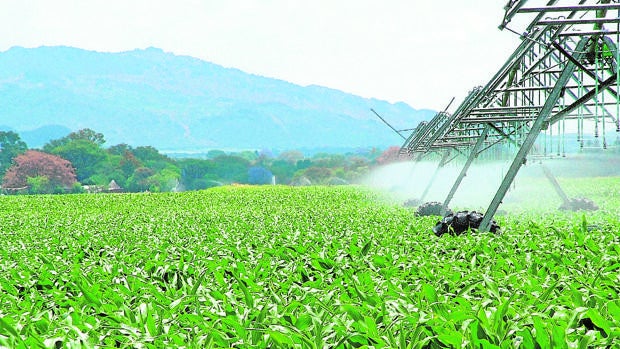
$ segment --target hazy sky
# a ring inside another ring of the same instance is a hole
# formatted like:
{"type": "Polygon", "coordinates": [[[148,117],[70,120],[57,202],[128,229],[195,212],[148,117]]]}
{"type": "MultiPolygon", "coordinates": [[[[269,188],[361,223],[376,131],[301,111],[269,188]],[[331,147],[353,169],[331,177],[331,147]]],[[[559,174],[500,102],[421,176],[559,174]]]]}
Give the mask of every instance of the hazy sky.
{"type": "Polygon", "coordinates": [[[250,73],[277,78],[303,85],[315,84],[338,89],[366,97],[405,102],[416,108],[443,109],[453,96],[459,101],[475,86],[485,84],[516,47],[519,39],[515,34],[497,29],[503,14],[504,0],[373,0],[73,0],[0,0],[0,52],[14,46],[35,47],[43,45],[64,45],[100,51],[123,51],[154,46],[173,53],[193,56],[228,67],[234,67],[250,73]]]}

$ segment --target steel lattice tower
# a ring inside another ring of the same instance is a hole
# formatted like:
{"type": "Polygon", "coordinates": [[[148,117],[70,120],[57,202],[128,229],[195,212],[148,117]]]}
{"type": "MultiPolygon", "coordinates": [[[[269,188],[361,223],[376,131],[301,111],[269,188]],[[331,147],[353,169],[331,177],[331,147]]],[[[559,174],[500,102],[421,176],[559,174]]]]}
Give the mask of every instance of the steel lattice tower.
{"type": "Polygon", "coordinates": [[[488,208],[480,230],[486,230],[511,184],[530,153],[541,131],[551,127],[563,127],[568,121],[577,129],[579,140],[583,144],[583,131],[586,126],[592,128],[595,137],[600,137],[603,148],[607,146],[606,129],[620,130],[620,98],[620,73],[616,63],[620,61],[618,46],[620,39],[620,5],[617,0],[553,0],[543,1],[513,0],[507,2],[500,29],[514,32],[521,36],[521,43],[486,85],[474,88],[453,113],[438,112],[432,120],[420,124],[404,142],[401,151],[418,160],[432,152],[444,152],[440,167],[447,161],[450,150],[466,154],[468,158],[444,204],[444,208],[448,205],[469,167],[477,156],[496,144],[511,143],[518,148],[510,167],[488,208]],[[522,29],[516,22],[526,22],[522,29]]]}

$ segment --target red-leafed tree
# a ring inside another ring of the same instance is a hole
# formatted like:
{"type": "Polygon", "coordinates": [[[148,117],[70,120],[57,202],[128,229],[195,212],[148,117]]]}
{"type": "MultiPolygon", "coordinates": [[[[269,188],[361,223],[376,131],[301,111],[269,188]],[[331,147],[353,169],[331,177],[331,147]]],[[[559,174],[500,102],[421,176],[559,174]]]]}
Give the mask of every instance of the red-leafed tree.
{"type": "Polygon", "coordinates": [[[396,162],[401,161],[407,160],[407,156],[405,155],[400,154],[400,147],[396,146],[392,146],[388,148],[377,158],[376,162],[380,165],[385,165],[396,162]]]}
{"type": "Polygon", "coordinates": [[[76,176],[75,171],[70,162],[57,156],[33,150],[30,150],[14,158],[14,163],[6,172],[1,186],[5,189],[32,187],[35,186],[38,188],[30,188],[32,192],[54,192],[72,188],[76,181],[76,176]]]}

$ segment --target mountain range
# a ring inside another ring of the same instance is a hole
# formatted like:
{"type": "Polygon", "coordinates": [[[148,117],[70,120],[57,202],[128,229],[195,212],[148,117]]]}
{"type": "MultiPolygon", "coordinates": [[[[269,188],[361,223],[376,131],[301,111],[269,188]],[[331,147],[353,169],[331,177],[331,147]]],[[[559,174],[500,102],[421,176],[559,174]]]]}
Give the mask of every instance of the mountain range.
{"type": "Polygon", "coordinates": [[[104,134],[108,145],[126,143],[135,146],[150,145],[162,150],[229,149],[278,149],[382,147],[400,144],[403,140],[378,119],[369,109],[374,109],[398,128],[411,128],[435,115],[432,110],[417,110],[402,102],[394,103],[361,97],[321,86],[300,86],[285,81],[249,74],[237,69],[228,68],[191,57],[175,55],[156,48],[142,49],[117,53],[105,53],[60,46],[32,48],[15,47],[0,53],[0,129],[17,131],[30,147],[40,147],[46,142],[82,128],[89,128],[104,134]]]}

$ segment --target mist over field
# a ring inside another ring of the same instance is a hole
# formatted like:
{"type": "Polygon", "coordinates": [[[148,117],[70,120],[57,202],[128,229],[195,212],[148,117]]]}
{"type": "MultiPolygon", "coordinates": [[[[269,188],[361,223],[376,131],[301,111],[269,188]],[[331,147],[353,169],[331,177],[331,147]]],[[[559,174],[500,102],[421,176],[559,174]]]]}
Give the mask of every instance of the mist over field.
{"type": "MultiPolygon", "coordinates": [[[[404,162],[392,164],[378,168],[366,178],[365,183],[372,187],[387,191],[393,194],[398,200],[419,199],[432,178],[438,167],[438,162],[423,161],[418,163],[410,162],[404,162]]],[[[496,188],[502,180],[501,176],[508,166],[497,162],[497,164],[472,165],[451,202],[450,207],[456,206],[479,210],[486,207],[492,198],[496,188]]],[[[439,170],[426,196],[423,201],[436,201],[443,202],[460,172],[463,165],[455,164],[448,164],[439,170]]]]}
{"type": "MultiPolygon", "coordinates": [[[[563,202],[544,173],[543,166],[547,167],[558,180],[562,188],[570,198],[577,196],[588,197],[588,192],[572,192],[570,187],[566,188],[562,186],[563,179],[616,176],[620,175],[620,155],[611,153],[601,154],[570,154],[566,157],[540,160],[535,158],[522,166],[499,208],[500,210],[517,211],[556,208],[563,202]]],[[[402,203],[411,199],[419,199],[429,184],[432,183],[423,202],[436,201],[443,203],[461,171],[465,160],[450,163],[438,170],[438,161],[422,161],[418,162],[408,161],[389,164],[375,168],[362,182],[371,187],[388,193],[398,202],[402,203]]],[[[487,209],[509,168],[511,163],[507,161],[473,163],[462,181],[449,205],[452,208],[483,211],[487,209]]]]}

